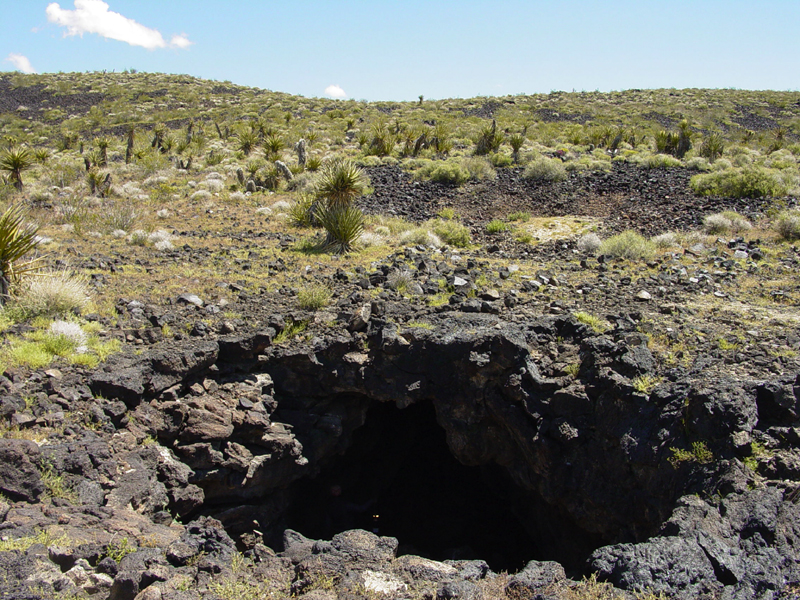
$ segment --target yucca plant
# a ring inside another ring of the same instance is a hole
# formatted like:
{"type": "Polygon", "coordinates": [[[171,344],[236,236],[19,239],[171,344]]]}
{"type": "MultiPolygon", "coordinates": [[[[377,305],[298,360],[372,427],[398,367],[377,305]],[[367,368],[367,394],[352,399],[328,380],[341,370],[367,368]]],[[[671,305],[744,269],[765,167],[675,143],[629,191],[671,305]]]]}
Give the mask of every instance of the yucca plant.
{"type": "Polygon", "coordinates": [[[273,160],[279,158],[280,153],[286,145],[285,141],[282,137],[273,134],[266,137],[264,141],[264,149],[268,156],[273,160]]]}
{"type": "Polygon", "coordinates": [[[677,159],[682,159],[685,155],[692,147],[692,142],[691,140],[693,133],[687,120],[682,120],[679,125],[678,137],[674,155],[677,159]]]}
{"type": "Polygon", "coordinates": [[[453,143],[450,137],[451,133],[447,126],[441,123],[437,123],[434,128],[433,137],[428,141],[429,146],[433,148],[436,154],[441,155],[446,155],[453,147],[453,143]]]}
{"type": "Polygon", "coordinates": [[[396,140],[396,136],[392,134],[385,122],[378,122],[372,126],[372,136],[367,153],[373,155],[382,157],[391,155],[395,145],[396,140]]]}
{"type": "Polygon", "coordinates": [[[309,156],[306,161],[305,168],[308,171],[317,171],[322,165],[321,159],[317,156],[309,156]]]}
{"type": "Polygon", "coordinates": [[[307,194],[300,194],[300,196],[290,204],[288,211],[289,222],[295,226],[303,228],[312,226],[314,223],[314,208],[315,204],[313,195],[307,194]]]}
{"type": "Polygon", "coordinates": [[[510,135],[509,139],[509,143],[512,148],[512,156],[515,164],[519,162],[519,153],[521,149],[525,142],[525,136],[520,133],[510,135]]]}
{"type": "Polygon", "coordinates": [[[320,223],[327,233],[327,237],[323,244],[324,250],[338,254],[345,254],[351,251],[364,230],[365,219],[361,210],[351,205],[335,207],[325,206],[317,210],[316,216],[320,223]]]}
{"type": "Polygon", "coordinates": [[[133,156],[134,147],[135,139],[135,125],[129,125],[127,129],[127,139],[126,150],[125,163],[128,164],[130,163],[133,156]]]}
{"type": "Polygon", "coordinates": [[[29,169],[33,163],[33,159],[30,152],[27,148],[15,148],[4,150],[0,156],[0,170],[8,172],[10,180],[18,191],[23,191],[22,172],[29,169]]]}
{"type": "Polygon", "coordinates": [[[37,162],[43,165],[46,164],[50,157],[50,153],[48,149],[44,148],[40,148],[35,150],[34,151],[33,156],[37,162]]]}
{"type": "Polygon", "coordinates": [[[366,178],[363,172],[356,164],[349,160],[336,160],[323,167],[316,185],[316,193],[319,200],[324,200],[326,208],[336,209],[350,206],[353,201],[365,192],[367,185],[366,178]]]}
{"type": "Polygon", "coordinates": [[[107,152],[110,144],[110,140],[106,137],[102,137],[95,140],[99,151],[98,162],[97,161],[98,166],[105,167],[108,163],[107,152]]]}
{"type": "Polygon", "coordinates": [[[488,154],[493,152],[497,152],[504,140],[503,134],[497,131],[496,121],[492,120],[491,126],[487,126],[482,129],[476,141],[476,145],[475,154],[479,156],[488,154]]]}
{"type": "Polygon", "coordinates": [[[22,207],[18,205],[9,207],[0,218],[0,306],[9,298],[9,290],[11,283],[17,282],[22,275],[37,268],[38,259],[23,261],[24,257],[36,248],[39,244],[37,237],[38,227],[24,222],[25,213],[22,207]]]}
{"type": "Polygon", "coordinates": [[[713,132],[704,138],[703,142],[700,148],[700,155],[708,159],[711,164],[724,153],[724,141],[721,135],[717,132],[713,132]]]}
{"type": "Polygon", "coordinates": [[[238,149],[247,156],[255,149],[259,141],[258,133],[251,129],[245,129],[238,132],[237,136],[239,140],[239,144],[238,149]]]}

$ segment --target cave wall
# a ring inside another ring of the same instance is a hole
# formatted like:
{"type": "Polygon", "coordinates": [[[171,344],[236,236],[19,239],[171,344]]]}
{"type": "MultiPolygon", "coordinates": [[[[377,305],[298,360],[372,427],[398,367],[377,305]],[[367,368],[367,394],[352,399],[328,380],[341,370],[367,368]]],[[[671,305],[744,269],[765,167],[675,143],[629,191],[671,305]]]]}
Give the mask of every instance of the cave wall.
{"type": "MultiPolygon", "coordinates": [[[[432,330],[370,322],[367,335],[336,335],[307,343],[273,346],[274,331],[169,346],[141,356],[117,356],[92,375],[90,386],[104,414],[139,440],[154,436],[160,444],[158,481],[165,486],[171,512],[185,517],[211,513],[245,544],[270,541],[287,525],[294,489],[317,476],[351,446],[354,433],[365,424],[370,406],[391,402],[399,409],[430,402],[453,457],[464,466],[494,469],[512,484],[514,511],[532,538],[553,539],[553,551],[579,556],[574,540],[586,540],[587,548],[607,544],[591,554],[590,566],[629,590],[638,580],[637,562],[646,554],[675,565],[654,578],[672,589],[716,589],[721,585],[747,586],[720,557],[732,552],[740,565],[760,565],[777,551],[783,558],[776,579],[796,568],[796,530],[775,519],[763,526],[765,547],[751,544],[756,537],[748,528],[759,510],[746,508],[734,523],[724,509],[699,499],[703,521],[681,514],[678,498],[766,498],[768,491],[747,488],[752,480],[739,459],[754,435],[791,440],[800,410],[800,377],[788,376],[760,382],[706,376],[704,372],[669,371],[648,395],[636,391],[634,377],[657,373],[643,335],[624,332],[598,336],[571,317],[543,317],[523,323],[501,325],[482,321],[482,315],[439,317],[432,330]],[[695,440],[707,443],[715,459],[710,464],[674,463],[675,448],[688,449],[695,440]],[[699,579],[680,580],[684,558],[676,549],[692,547],[699,579]],[[564,357],[580,365],[576,373],[566,375],[564,357]],[[558,539],[571,540],[569,548],[558,549],[558,539]]],[[[776,505],[776,514],[796,513],[795,494],[786,495],[791,502],[776,505]]],[[[790,475],[791,465],[775,461],[775,467],[790,475]]]]}

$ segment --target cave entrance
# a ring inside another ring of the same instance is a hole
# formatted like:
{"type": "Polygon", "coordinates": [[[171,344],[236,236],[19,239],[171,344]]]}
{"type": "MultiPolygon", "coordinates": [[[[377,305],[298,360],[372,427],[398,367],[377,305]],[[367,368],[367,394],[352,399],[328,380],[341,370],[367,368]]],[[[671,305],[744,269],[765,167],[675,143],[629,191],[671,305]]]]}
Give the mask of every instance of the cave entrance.
{"type": "Polygon", "coordinates": [[[461,464],[452,456],[446,442],[445,432],[437,423],[433,402],[422,401],[401,410],[391,403],[374,402],[368,411],[364,425],[353,432],[352,441],[346,452],[324,467],[316,477],[299,481],[293,487],[288,526],[311,538],[329,539],[340,530],[359,528],[398,538],[400,554],[415,554],[435,559],[485,559],[494,570],[516,571],[540,553],[521,522],[514,514],[513,507],[519,500],[517,492],[502,468],[493,464],[473,468],[461,464]]]}

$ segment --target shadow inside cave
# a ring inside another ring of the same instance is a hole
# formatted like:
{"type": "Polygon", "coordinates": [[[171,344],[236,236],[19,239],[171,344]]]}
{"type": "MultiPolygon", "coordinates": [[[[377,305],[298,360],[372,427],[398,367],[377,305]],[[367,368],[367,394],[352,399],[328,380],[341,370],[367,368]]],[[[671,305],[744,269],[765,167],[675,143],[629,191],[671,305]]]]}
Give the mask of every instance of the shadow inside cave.
{"type": "Polygon", "coordinates": [[[437,423],[433,402],[423,401],[401,410],[391,403],[374,402],[367,412],[365,424],[354,431],[351,444],[345,453],[324,466],[317,477],[301,480],[292,486],[292,500],[287,525],[310,538],[327,539],[342,530],[358,528],[398,538],[400,554],[414,554],[435,559],[484,559],[495,570],[517,571],[530,560],[545,555],[514,512],[523,499],[502,468],[493,464],[469,467],[458,462],[448,449],[445,432],[437,423]],[[331,493],[334,486],[340,487],[341,494],[331,493]]]}

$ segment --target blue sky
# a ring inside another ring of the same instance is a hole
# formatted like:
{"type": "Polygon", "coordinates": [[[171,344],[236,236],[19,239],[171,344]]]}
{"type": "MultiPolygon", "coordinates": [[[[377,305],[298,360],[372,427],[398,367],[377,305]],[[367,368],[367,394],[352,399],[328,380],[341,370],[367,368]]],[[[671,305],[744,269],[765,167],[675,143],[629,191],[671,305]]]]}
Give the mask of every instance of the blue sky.
{"type": "Polygon", "coordinates": [[[330,95],[369,100],[414,100],[422,93],[427,99],[578,90],[618,90],[634,88],[691,87],[798,90],[800,69],[800,0],[739,1],[735,0],[564,0],[552,2],[504,0],[393,0],[267,0],[65,0],[58,2],[31,0],[0,0],[4,17],[0,23],[0,69],[44,72],[136,69],[142,71],[185,74],[307,96],[330,95]]]}

